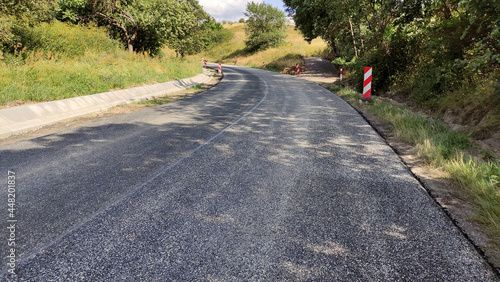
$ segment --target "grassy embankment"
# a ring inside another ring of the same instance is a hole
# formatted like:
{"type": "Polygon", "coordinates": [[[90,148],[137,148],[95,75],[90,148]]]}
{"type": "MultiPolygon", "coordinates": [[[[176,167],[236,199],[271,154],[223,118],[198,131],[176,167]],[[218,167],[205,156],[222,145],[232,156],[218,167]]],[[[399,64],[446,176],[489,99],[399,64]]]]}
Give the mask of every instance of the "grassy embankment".
{"type": "Polygon", "coordinates": [[[55,21],[53,24],[43,24],[28,31],[23,38],[24,44],[16,46],[15,54],[0,54],[0,105],[14,105],[26,102],[34,102],[55,100],[103,92],[154,83],[180,79],[193,76],[201,72],[200,64],[193,60],[181,60],[169,57],[159,58],[152,58],[146,54],[130,54],[124,50],[118,41],[110,39],[104,28],[74,26],[55,21]]]}
{"type": "MultiPolygon", "coordinates": [[[[402,141],[414,145],[415,153],[423,159],[427,164],[440,169],[448,173],[450,178],[467,196],[467,200],[475,209],[474,221],[480,225],[483,231],[488,237],[495,252],[500,252],[500,162],[485,151],[483,157],[471,156],[468,152],[476,150],[470,136],[464,133],[454,131],[442,123],[439,119],[425,116],[414,112],[406,106],[396,106],[375,96],[373,105],[363,107],[383,122],[389,125],[393,134],[402,141]]],[[[352,90],[339,86],[335,86],[330,89],[346,100],[357,103],[360,94],[352,90]]],[[[500,257],[490,254],[495,264],[500,264],[500,257]]]]}
{"type": "Polygon", "coordinates": [[[244,28],[245,24],[242,23],[226,24],[224,27],[235,34],[232,40],[222,44],[209,51],[198,54],[192,57],[198,60],[202,57],[211,62],[220,63],[258,68],[261,68],[264,61],[268,70],[281,71],[287,67],[293,67],[296,63],[300,63],[303,68],[301,57],[306,56],[320,56],[324,51],[326,47],[326,43],[320,39],[315,39],[310,44],[305,41],[301,33],[295,30],[293,26],[288,26],[286,43],[280,47],[272,48],[254,53],[246,51],[244,41],[246,37],[244,28]]]}

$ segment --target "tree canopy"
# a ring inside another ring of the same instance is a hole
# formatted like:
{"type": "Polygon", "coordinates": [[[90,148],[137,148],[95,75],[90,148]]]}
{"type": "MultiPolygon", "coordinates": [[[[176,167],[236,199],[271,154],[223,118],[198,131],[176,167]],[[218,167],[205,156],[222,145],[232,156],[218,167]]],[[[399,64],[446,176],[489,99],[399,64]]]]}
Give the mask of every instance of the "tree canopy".
{"type": "Polygon", "coordinates": [[[112,38],[119,39],[130,52],[147,52],[153,55],[157,54],[162,46],[167,46],[177,51],[177,55],[193,54],[212,46],[219,40],[227,40],[230,35],[226,32],[222,32],[223,27],[214,20],[199,4],[197,0],[37,0],[0,0],[0,45],[13,45],[21,39],[24,28],[16,28],[16,26],[22,25],[26,26],[27,19],[35,22],[27,24],[32,26],[38,22],[57,20],[77,24],[87,24],[94,21],[98,26],[106,26],[112,38]]]}
{"type": "Polygon", "coordinates": [[[285,14],[281,11],[271,5],[263,3],[256,3],[252,1],[247,4],[245,15],[248,17],[246,29],[246,33],[248,37],[247,41],[245,42],[248,49],[252,51],[261,50],[282,44],[284,39],[286,36],[285,14]]]}
{"type": "Polygon", "coordinates": [[[154,53],[164,44],[176,50],[182,55],[200,51],[205,45],[202,34],[210,31],[206,24],[216,22],[203,9],[196,0],[185,0],[181,1],[175,0],[59,0],[58,18],[76,23],[95,20],[100,24],[109,26],[112,34],[122,40],[130,52],[137,51],[148,51],[154,53]]]}
{"type": "Polygon", "coordinates": [[[358,81],[362,79],[362,64],[373,66],[379,74],[374,79],[374,86],[381,91],[397,84],[410,89],[425,80],[427,85],[421,100],[437,98],[453,86],[467,81],[481,73],[485,74],[498,69],[500,60],[500,18],[498,11],[500,0],[407,0],[403,1],[393,0],[284,0],[290,14],[293,14],[297,28],[301,30],[307,41],[320,36],[328,42],[338,63],[343,63],[355,72],[354,76],[358,81]],[[418,77],[417,72],[427,78],[418,77]]]}

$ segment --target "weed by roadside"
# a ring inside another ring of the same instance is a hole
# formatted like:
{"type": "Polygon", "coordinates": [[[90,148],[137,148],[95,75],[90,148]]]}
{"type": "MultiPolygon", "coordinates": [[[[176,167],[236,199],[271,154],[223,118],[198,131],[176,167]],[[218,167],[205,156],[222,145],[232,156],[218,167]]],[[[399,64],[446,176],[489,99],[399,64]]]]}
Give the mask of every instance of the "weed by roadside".
{"type": "Polygon", "coordinates": [[[204,84],[200,84],[188,89],[184,90],[165,96],[152,98],[152,99],[143,100],[138,102],[132,104],[147,106],[145,107],[151,107],[166,104],[183,98],[188,97],[193,95],[204,91],[210,88],[217,83],[220,79],[213,79],[211,83],[204,84]]]}
{"type": "MultiPolygon", "coordinates": [[[[468,153],[473,150],[482,151],[474,145],[469,136],[464,133],[453,131],[438,119],[414,112],[406,106],[397,106],[373,96],[374,103],[368,106],[361,106],[389,127],[391,131],[398,139],[414,146],[415,154],[421,157],[427,164],[440,169],[448,173],[454,183],[468,195],[468,201],[475,209],[474,220],[482,227],[483,231],[488,237],[492,246],[496,252],[500,252],[500,161],[486,153],[482,156],[475,156],[468,153]]],[[[354,104],[358,102],[360,94],[350,89],[337,85],[328,88],[346,100],[354,104]]],[[[492,258],[495,264],[500,264],[500,257],[492,258]]]]}

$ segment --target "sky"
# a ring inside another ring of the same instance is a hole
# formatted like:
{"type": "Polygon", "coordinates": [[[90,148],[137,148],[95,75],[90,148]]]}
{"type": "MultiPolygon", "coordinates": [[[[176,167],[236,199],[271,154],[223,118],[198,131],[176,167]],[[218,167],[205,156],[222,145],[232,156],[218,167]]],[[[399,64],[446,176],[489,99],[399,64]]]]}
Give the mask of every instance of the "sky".
{"type": "MultiPolygon", "coordinates": [[[[203,6],[204,10],[217,20],[219,22],[224,21],[237,21],[241,18],[246,18],[243,13],[245,12],[247,2],[251,2],[251,0],[199,0],[199,4],[203,6]]],[[[284,12],[284,4],[282,0],[253,0],[254,2],[259,3],[264,3],[269,4],[280,9],[284,12]]]]}

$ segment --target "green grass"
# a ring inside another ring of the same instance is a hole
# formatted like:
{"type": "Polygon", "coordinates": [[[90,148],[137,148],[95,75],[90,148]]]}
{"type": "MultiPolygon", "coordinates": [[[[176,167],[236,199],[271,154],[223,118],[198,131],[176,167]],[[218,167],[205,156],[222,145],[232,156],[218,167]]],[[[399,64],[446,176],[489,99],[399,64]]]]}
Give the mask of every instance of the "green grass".
{"type": "Polygon", "coordinates": [[[9,64],[0,62],[0,105],[16,100],[37,102],[55,100],[109,91],[115,89],[120,89],[142,85],[180,79],[193,76],[201,72],[199,64],[191,60],[182,61],[174,58],[170,59],[161,59],[135,54],[129,54],[124,51],[120,51],[111,54],[87,52],[84,57],[73,59],[52,60],[41,58],[28,59],[23,62],[9,64]]]}
{"type": "MultiPolygon", "coordinates": [[[[485,231],[496,250],[500,251],[500,161],[489,156],[486,160],[472,156],[466,153],[475,147],[468,136],[464,133],[453,131],[437,119],[413,112],[407,106],[396,106],[378,98],[374,97],[374,104],[364,106],[367,110],[389,126],[394,134],[401,140],[415,146],[416,153],[424,159],[428,164],[446,171],[458,186],[469,195],[469,201],[476,209],[474,220],[483,226],[485,231]]],[[[334,86],[329,88],[347,101],[358,102],[360,94],[352,90],[338,86],[334,86]]],[[[500,258],[495,259],[500,262],[500,258]]]]}
{"type": "Polygon", "coordinates": [[[192,77],[202,72],[201,65],[193,59],[181,60],[174,57],[154,58],[146,54],[130,54],[121,48],[120,44],[109,38],[103,29],[98,29],[94,27],[74,26],[56,22],[27,30],[24,42],[17,45],[14,53],[0,54],[0,105],[4,105],[14,101],[37,102],[62,99],[98,93],[113,90],[192,77]]]}
{"type": "Polygon", "coordinates": [[[164,104],[172,102],[172,100],[167,97],[158,97],[156,98],[150,99],[141,101],[136,103],[137,104],[152,106],[155,106],[164,104]]]}

